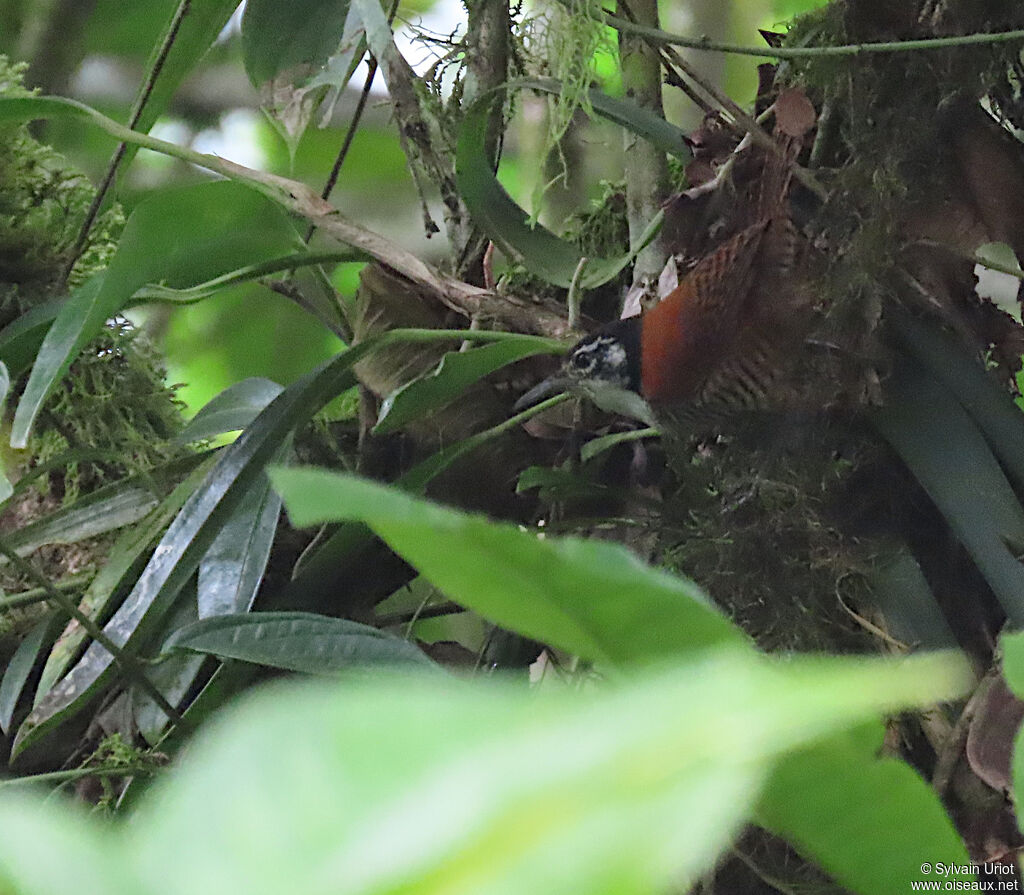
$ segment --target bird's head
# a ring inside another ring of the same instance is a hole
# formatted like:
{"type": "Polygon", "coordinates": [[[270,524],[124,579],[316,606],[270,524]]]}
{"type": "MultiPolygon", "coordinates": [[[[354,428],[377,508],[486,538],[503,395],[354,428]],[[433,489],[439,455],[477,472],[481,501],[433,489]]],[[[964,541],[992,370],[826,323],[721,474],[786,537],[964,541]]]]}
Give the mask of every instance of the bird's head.
{"type": "Polygon", "coordinates": [[[585,394],[604,406],[603,396],[626,392],[638,397],[641,391],[641,322],[638,316],[616,321],[602,327],[580,340],[570,351],[560,370],[523,395],[516,404],[516,410],[524,409],[557,392],[567,390],[585,394]]]}

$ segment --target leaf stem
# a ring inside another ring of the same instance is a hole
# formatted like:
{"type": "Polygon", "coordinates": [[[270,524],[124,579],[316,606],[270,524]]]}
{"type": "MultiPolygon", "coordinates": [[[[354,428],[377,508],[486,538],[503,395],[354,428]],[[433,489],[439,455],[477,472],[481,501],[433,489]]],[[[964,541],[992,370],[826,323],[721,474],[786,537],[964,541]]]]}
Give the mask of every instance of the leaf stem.
{"type": "Polygon", "coordinates": [[[46,783],[62,783],[92,776],[99,777],[149,775],[156,773],[157,769],[151,765],[141,764],[132,764],[128,765],[108,765],[92,767],[85,767],[37,774],[0,780],[0,787],[46,783]]]}

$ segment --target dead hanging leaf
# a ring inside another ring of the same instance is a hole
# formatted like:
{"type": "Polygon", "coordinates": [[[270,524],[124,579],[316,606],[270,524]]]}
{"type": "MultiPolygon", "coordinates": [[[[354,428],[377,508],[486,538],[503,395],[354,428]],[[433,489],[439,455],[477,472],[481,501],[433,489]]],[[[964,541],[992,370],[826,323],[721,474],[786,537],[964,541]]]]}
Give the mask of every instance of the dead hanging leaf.
{"type": "Polygon", "coordinates": [[[1003,678],[995,679],[976,710],[969,729],[966,747],[966,755],[971,768],[978,777],[996,791],[1009,793],[1012,781],[1011,762],[1015,738],[1024,717],[1024,703],[1011,693],[1003,678]]]}
{"type": "Polygon", "coordinates": [[[816,122],[816,113],[813,105],[801,89],[797,88],[787,88],[780,93],[775,102],[776,129],[785,135],[795,138],[801,137],[812,129],[816,122]]]}
{"type": "Polygon", "coordinates": [[[715,175],[715,170],[713,165],[709,160],[701,158],[695,158],[687,165],[685,170],[687,183],[690,187],[699,186],[712,180],[715,175]]]}
{"type": "Polygon", "coordinates": [[[976,103],[953,106],[947,114],[947,128],[962,175],[979,216],[988,232],[989,241],[1004,242],[1012,248],[1019,258],[1024,256],[1024,147],[1004,130],[976,103]]]}

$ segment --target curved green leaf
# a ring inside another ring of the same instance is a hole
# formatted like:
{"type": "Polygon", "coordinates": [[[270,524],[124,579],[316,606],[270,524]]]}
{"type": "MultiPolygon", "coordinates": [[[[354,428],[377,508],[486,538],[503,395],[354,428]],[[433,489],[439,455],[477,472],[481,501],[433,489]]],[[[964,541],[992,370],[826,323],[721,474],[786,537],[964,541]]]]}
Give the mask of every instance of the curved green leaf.
{"type": "MultiPolygon", "coordinates": [[[[520,79],[509,82],[502,91],[485,93],[467,109],[459,131],[456,153],[456,176],[459,193],[475,224],[506,254],[520,261],[534,274],[555,285],[568,288],[576,277],[582,256],[578,249],[539,225],[530,226],[528,214],[515,203],[497,180],[485,149],[489,115],[494,103],[500,101],[506,88],[523,88],[558,94],[562,88],[557,81],[542,79],[520,79]]],[[[626,100],[614,99],[596,90],[591,90],[588,97],[595,112],[643,137],[665,151],[683,159],[690,158],[690,150],[682,132],[654,114],[626,100]]],[[[649,226],[638,242],[622,257],[609,259],[589,258],[577,282],[584,288],[592,288],[613,279],[653,238],[662,223],[659,215],[649,226]]]]}
{"type": "Polygon", "coordinates": [[[177,630],[164,644],[165,651],[187,650],[310,674],[331,674],[357,666],[408,665],[436,667],[419,649],[406,641],[367,625],[348,620],[301,612],[257,612],[208,618],[177,630]]]}
{"type": "Polygon", "coordinates": [[[116,254],[105,274],[83,285],[60,310],[44,340],[16,412],[11,434],[11,446],[25,448],[33,421],[47,397],[79,352],[96,336],[109,318],[122,309],[137,290],[148,282],[163,282],[173,287],[191,286],[255,261],[268,260],[302,245],[286,213],[275,203],[245,185],[226,180],[167,191],[142,202],[130,216],[116,254]]]}
{"type": "Polygon", "coordinates": [[[50,326],[68,299],[64,298],[51,300],[35,306],[0,330],[0,358],[6,365],[13,376],[17,377],[31,365],[50,326]]]}
{"type": "Polygon", "coordinates": [[[410,496],[398,490],[352,476],[311,469],[275,469],[270,478],[283,496],[293,524],[301,526],[340,520],[363,521],[446,595],[505,627],[591,659],[615,662],[642,661],[698,650],[718,643],[746,643],[744,635],[713,607],[693,583],[646,566],[622,546],[574,538],[542,539],[513,525],[500,525],[410,496]]]}
{"type": "Polygon", "coordinates": [[[283,387],[271,380],[259,377],[251,377],[229,386],[203,406],[177,437],[176,441],[183,444],[208,439],[232,431],[244,429],[264,410],[267,405],[283,391],[283,387]]]}
{"type": "Polygon", "coordinates": [[[535,344],[529,341],[501,342],[473,349],[446,353],[435,370],[429,374],[403,386],[387,397],[382,404],[377,423],[373,430],[375,435],[393,432],[409,422],[439,410],[458,398],[468,387],[495,371],[524,358],[551,352],[550,340],[538,338],[535,344]]]}
{"type": "MultiPolygon", "coordinates": [[[[514,892],[620,895],[687,890],[716,860],[748,817],[764,777],[778,758],[886,710],[961,694],[970,680],[962,664],[949,657],[919,657],[903,663],[794,657],[774,664],[749,650],[730,646],[711,650],[698,660],[582,695],[571,688],[529,693],[523,686],[493,681],[452,686],[436,679],[291,685],[253,697],[211,736],[193,744],[176,777],[164,782],[133,816],[129,868],[150,889],[169,895],[218,891],[265,895],[287,891],[363,895],[441,891],[451,895],[507,895],[514,892]],[[164,865],[169,849],[189,855],[169,873],[164,865]]],[[[868,829],[863,835],[888,836],[888,830],[868,829]]]]}
{"type": "Polygon", "coordinates": [[[124,863],[102,826],[92,824],[79,806],[70,804],[48,805],[28,794],[5,794],[0,810],[0,889],[7,895],[46,895],[50,893],[75,893],[79,895],[138,895],[139,891],[119,868],[124,863]]]}

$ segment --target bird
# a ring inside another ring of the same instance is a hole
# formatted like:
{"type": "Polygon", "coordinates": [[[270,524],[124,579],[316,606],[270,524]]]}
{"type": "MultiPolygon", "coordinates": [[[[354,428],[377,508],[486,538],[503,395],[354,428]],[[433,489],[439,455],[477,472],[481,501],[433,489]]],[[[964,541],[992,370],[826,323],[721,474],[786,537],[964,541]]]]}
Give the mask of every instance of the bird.
{"type": "Polygon", "coordinates": [[[582,339],[571,349],[560,371],[522,396],[516,406],[523,409],[558,390],[583,392],[605,409],[620,410],[622,391],[642,396],[650,413],[630,414],[658,425],[666,422],[695,424],[717,420],[734,412],[765,406],[774,386],[787,369],[808,329],[810,299],[806,290],[793,280],[801,237],[786,213],[768,214],[738,232],[697,263],[671,292],[646,313],[610,322],[582,339]]]}

